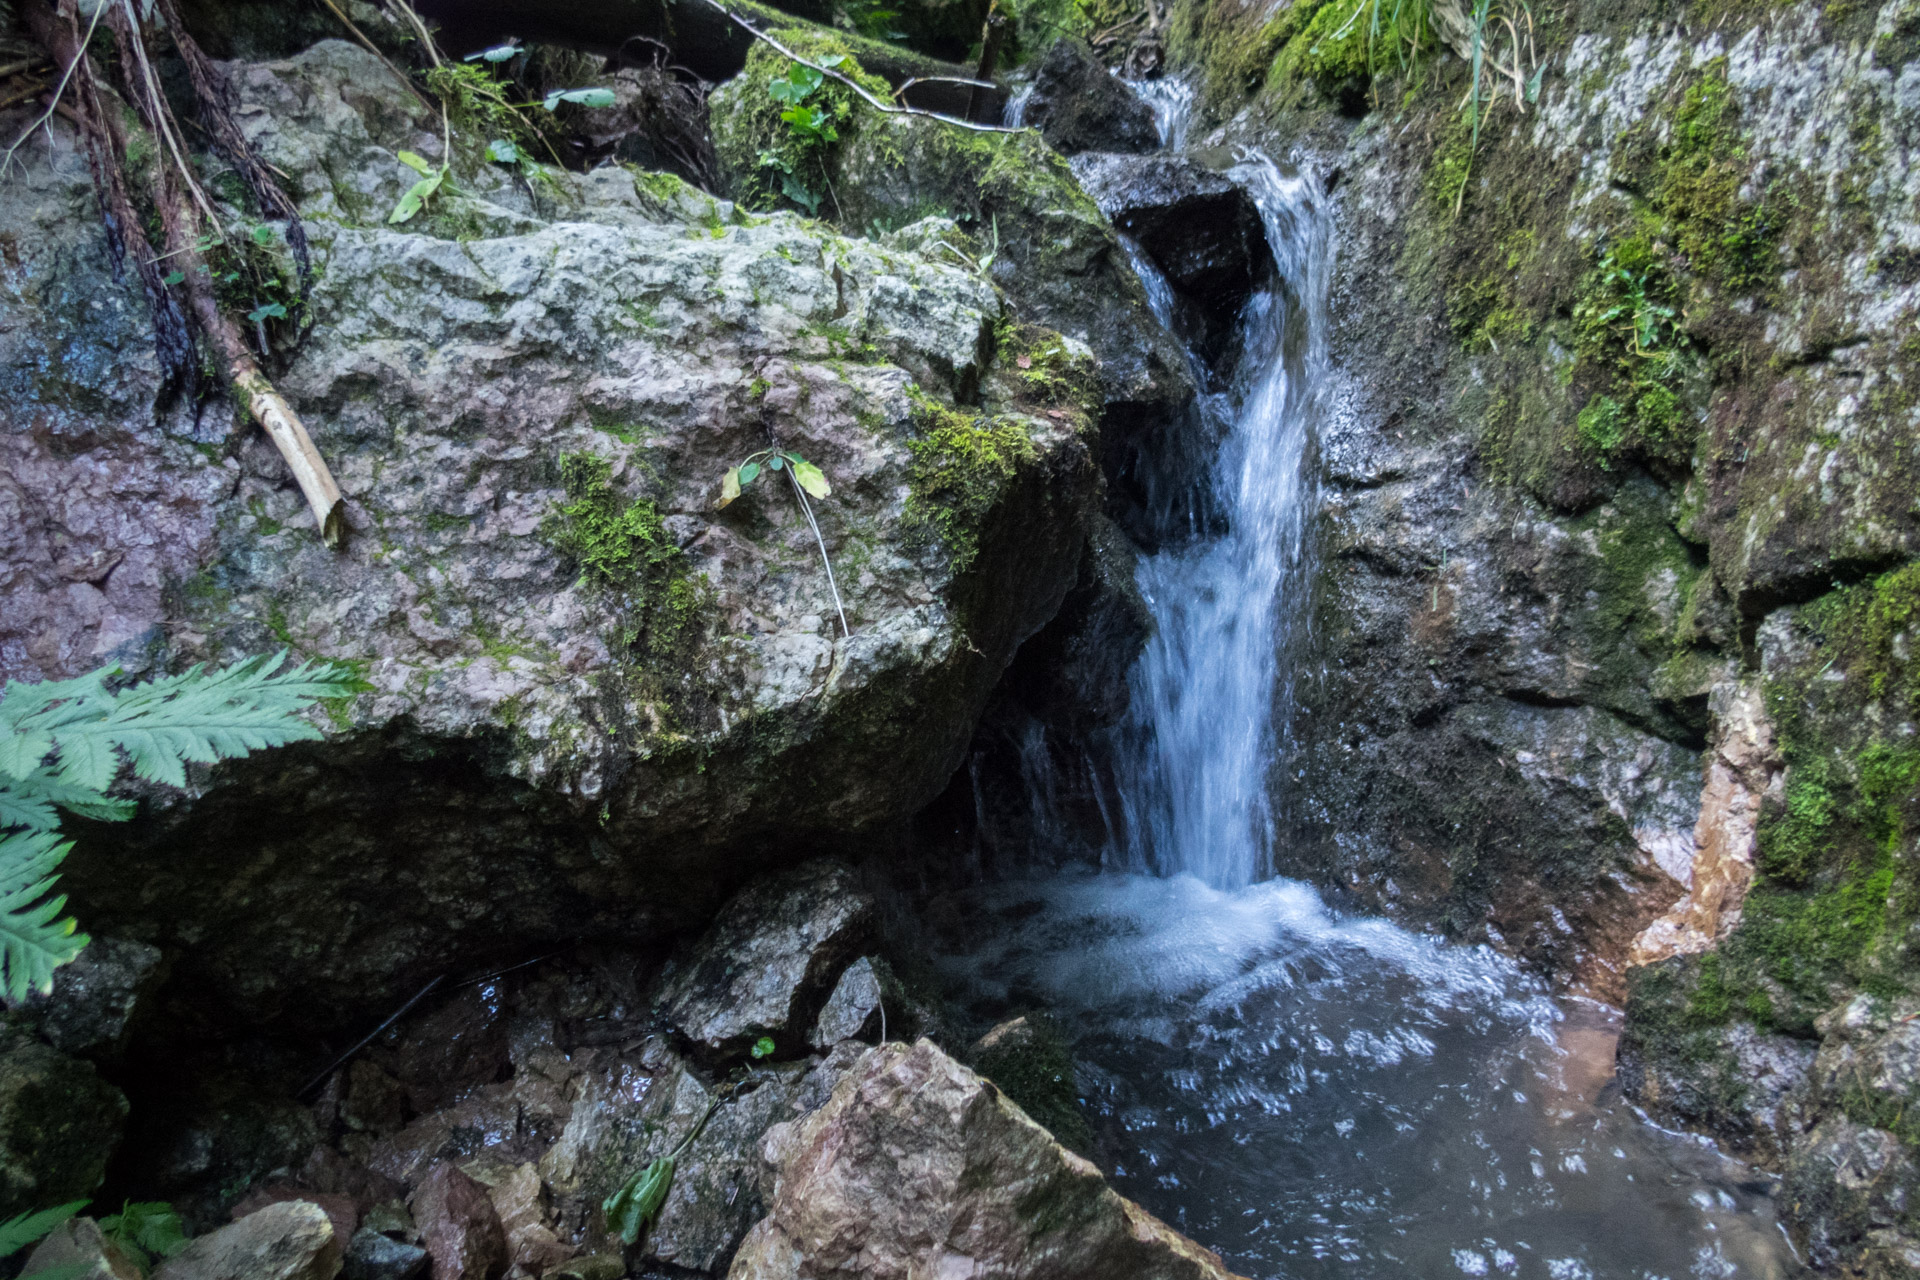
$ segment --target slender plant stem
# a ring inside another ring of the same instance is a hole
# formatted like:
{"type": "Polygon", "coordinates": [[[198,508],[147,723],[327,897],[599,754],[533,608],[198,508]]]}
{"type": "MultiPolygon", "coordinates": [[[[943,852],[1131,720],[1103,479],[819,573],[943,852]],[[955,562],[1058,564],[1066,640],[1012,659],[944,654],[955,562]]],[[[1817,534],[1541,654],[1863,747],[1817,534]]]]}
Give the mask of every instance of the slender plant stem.
{"type": "Polygon", "coordinates": [[[31,135],[50,120],[58,108],[67,86],[80,62],[86,55],[86,50],[108,6],[102,3],[95,11],[86,36],[80,43],[78,54],[65,70],[45,111],[25,128],[0,159],[0,175],[4,175],[13,161],[15,154],[31,135]]]}
{"type": "Polygon", "coordinates": [[[783,468],[791,482],[805,516],[818,544],[843,631],[843,636],[850,637],[850,630],[837,588],[829,556],[820,530],[805,493],[789,465],[783,468]]]}

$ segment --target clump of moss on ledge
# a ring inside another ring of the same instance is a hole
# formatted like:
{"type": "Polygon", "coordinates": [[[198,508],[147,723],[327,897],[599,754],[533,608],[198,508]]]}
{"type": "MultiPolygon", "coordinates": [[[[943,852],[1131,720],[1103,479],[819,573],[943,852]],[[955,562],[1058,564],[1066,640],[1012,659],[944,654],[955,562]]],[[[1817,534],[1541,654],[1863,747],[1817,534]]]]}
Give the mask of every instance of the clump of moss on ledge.
{"type": "Polygon", "coordinates": [[[978,1047],[971,1065],[1067,1147],[1087,1156],[1092,1153],[1092,1132],[1080,1107],[1070,1047],[1050,1018],[1034,1012],[995,1029],[978,1047]]]}
{"type": "Polygon", "coordinates": [[[978,554],[979,530],[1019,470],[1033,460],[1038,452],[1023,427],[1013,422],[994,423],[991,419],[948,408],[915,390],[912,417],[921,434],[907,442],[912,458],[908,475],[910,490],[905,512],[907,524],[917,536],[944,546],[956,574],[964,571],[978,554]]]}
{"type": "Polygon", "coordinates": [[[585,582],[616,597],[623,620],[622,640],[639,647],[644,657],[657,664],[686,656],[685,652],[697,638],[710,589],[705,579],[688,576],[684,555],[666,531],[655,503],[643,498],[627,502],[613,490],[610,462],[591,453],[564,454],[560,470],[565,495],[543,526],[543,534],[555,548],[578,562],[585,582]]]}

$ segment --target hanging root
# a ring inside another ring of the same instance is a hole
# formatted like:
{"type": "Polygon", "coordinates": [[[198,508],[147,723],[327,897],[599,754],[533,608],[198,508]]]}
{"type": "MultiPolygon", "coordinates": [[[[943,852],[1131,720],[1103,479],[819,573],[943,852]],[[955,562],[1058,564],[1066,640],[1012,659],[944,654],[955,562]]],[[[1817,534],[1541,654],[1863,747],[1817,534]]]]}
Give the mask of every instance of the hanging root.
{"type": "MultiPolygon", "coordinates": [[[[65,71],[47,114],[49,118],[70,85],[116,268],[131,257],[147,294],[168,394],[197,388],[197,366],[187,315],[217,355],[238,399],[274,441],[307,499],[326,545],[338,546],[344,534],[343,497],[302,423],[258,366],[236,322],[221,310],[202,251],[206,235],[223,239],[219,217],[189,164],[184,132],[168,105],[149,57],[149,30],[131,0],[104,0],[84,35],[73,0],[28,0],[23,12],[29,29],[65,71]],[[86,43],[102,20],[115,37],[123,93],[146,130],[162,144],[150,169],[147,195],[163,236],[164,252],[156,254],[127,184],[127,127],[114,104],[105,99],[86,43]],[[161,275],[163,261],[175,275],[161,275]],[[186,297],[184,314],[176,288],[186,297]]],[[[268,215],[284,220],[300,272],[300,298],[307,299],[311,277],[307,247],[296,209],[270,178],[233,120],[223,80],[181,26],[173,0],[159,0],[159,11],[188,70],[208,131],[238,170],[268,215]]]]}

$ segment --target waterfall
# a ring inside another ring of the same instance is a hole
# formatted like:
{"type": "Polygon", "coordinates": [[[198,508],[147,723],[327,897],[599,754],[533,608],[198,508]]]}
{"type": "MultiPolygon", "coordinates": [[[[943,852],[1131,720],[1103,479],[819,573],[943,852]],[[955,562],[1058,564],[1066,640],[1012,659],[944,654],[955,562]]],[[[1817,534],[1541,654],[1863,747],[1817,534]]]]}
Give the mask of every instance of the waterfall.
{"type": "Polygon", "coordinates": [[[1196,97],[1195,86],[1183,76],[1168,76],[1159,79],[1127,82],[1134,92],[1153,112],[1162,148],[1178,152],[1185,147],[1188,125],[1196,97]]]}
{"type": "MultiPolygon", "coordinates": [[[[1165,546],[1142,561],[1137,580],[1155,618],[1155,633],[1130,675],[1130,712],[1115,741],[1115,778],[1125,822],[1118,862],[1131,869],[1194,876],[1217,888],[1239,888],[1266,876],[1276,827],[1271,773],[1286,751],[1293,680],[1284,656],[1297,623],[1294,605],[1304,587],[1306,535],[1316,488],[1309,471],[1316,373],[1322,368],[1330,245],[1313,180],[1255,156],[1233,171],[1258,203],[1279,268],[1280,284],[1253,297],[1243,318],[1243,355],[1231,394],[1203,403],[1203,412],[1224,416],[1222,439],[1202,496],[1226,531],[1165,546]]],[[[1152,305],[1170,322],[1171,293],[1149,272],[1143,273],[1152,305]]],[[[1155,513],[1167,527],[1200,525],[1197,511],[1155,513]]],[[[1172,500],[1195,502],[1190,489],[1172,500]]]]}

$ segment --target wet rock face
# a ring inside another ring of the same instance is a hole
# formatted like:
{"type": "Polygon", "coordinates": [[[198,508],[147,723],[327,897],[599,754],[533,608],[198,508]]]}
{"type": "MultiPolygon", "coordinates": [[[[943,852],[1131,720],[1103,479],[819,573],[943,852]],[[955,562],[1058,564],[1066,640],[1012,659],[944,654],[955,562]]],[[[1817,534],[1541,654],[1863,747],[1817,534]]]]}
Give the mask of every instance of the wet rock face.
{"type": "Polygon", "coordinates": [[[846,865],[822,859],[754,884],[724,907],[707,933],[665,981],[661,1007],[669,1023],[702,1051],[717,1058],[744,1056],[764,1036],[791,1048],[803,1043],[813,1016],[825,1004],[837,978],[874,933],[874,905],[846,865]]]}
{"type": "Polygon", "coordinates": [[[1226,176],[1181,155],[1132,156],[1091,154],[1073,160],[1075,174],[1119,230],[1136,240],[1179,292],[1230,324],[1258,284],[1271,270],[1271,261],[1259,212],[1247,192],[1226,176]]]}
{"type": "Polygon", "coordinates": [[[1157,150],[1160,144],[1152,110],[1102,65],[1083,40],[1067,36],[1055,41],[1036,69],[1023,122],[1038,129],[1049,144],[1065,156],[1085,152],[1142,153],[1157,150]]]}
{"type": "Polygon", "coordinates": [[[137,1004],[161,981],[162,955],[158,948],[122,939],[94,937],[76,961],[56,971],[51,995],[30,997],[26,1008],[37,1015],[38,1032],[57,1050],[111,1061],[125,1046],[137,1004]]]}
{"type": "Polygon", "coordinates": [[[818,1111],[768,1131],[764,1148],[773,1186],[768,1215],[749,1233],[727,1274],[733,1280],[837,1276],[903,1277],[947,1271],[1026,1277],[1172,1277],[1227,1280],[1221,1261],[1108,1188],[1095,1167],[1066,1150],[986,1082],[924,1040],[912,1045],[890,1044],[865,1052],[818,1111]]]}
{"type": "Polygon", "coordinates": [[[8,302],[6,333],[33,332],[70,354],[51,374],[17,341],[0,349],[0,377],[24,410],[9,418],[5,491],[49,520],[10,521],[0,674],[67,675],[121,653],[134,671],[281,647],[361,663],[371,690],[329,719],[330,743],[221,770],[204,796],[158,798],[159,822],[82,845],[66,881],[88,923],[167,948],[193,937],[172,984],[240,1017],[272,1019],[297,1009],[305,1031],[394,1005],[452,962],[593,935],[664,939],[696,926],[758,867],[797,860],[817,841],[903,817],[939,791],[957,762],[973,719],[1017,644],[1050,616],[1073,579],[1096,481],[1082,404],[1017,376],[995,347],[1002,306],[988,283],[926,254],[840,237],[786,215],[754,219],[676,183],[606,168],[531,200],[483,165],[405,229],[384,222],[409,180],[396,148],[438,156],[437,124],[366,53],[330,41],[286,62],[231,67],[240,118],[267,160],[291,176],[318,263],[314,334],[277,375],[349,495],[347,549],[326,551],[269,446],[244,432],[231,454],[197,447],[227,435],[225,422],[157,420],[138,307],[94,253],[86,170],[64,160],[7,189],[33,278],[68,282],[8,302]],[[721,474],[774,441],[822,466],[835,491],[817,510],[853,635],[844,637],[812,531],[777,473],[716,513],[721,474]],[[956,454],[992,411],[994,448],[956,454]]]}

